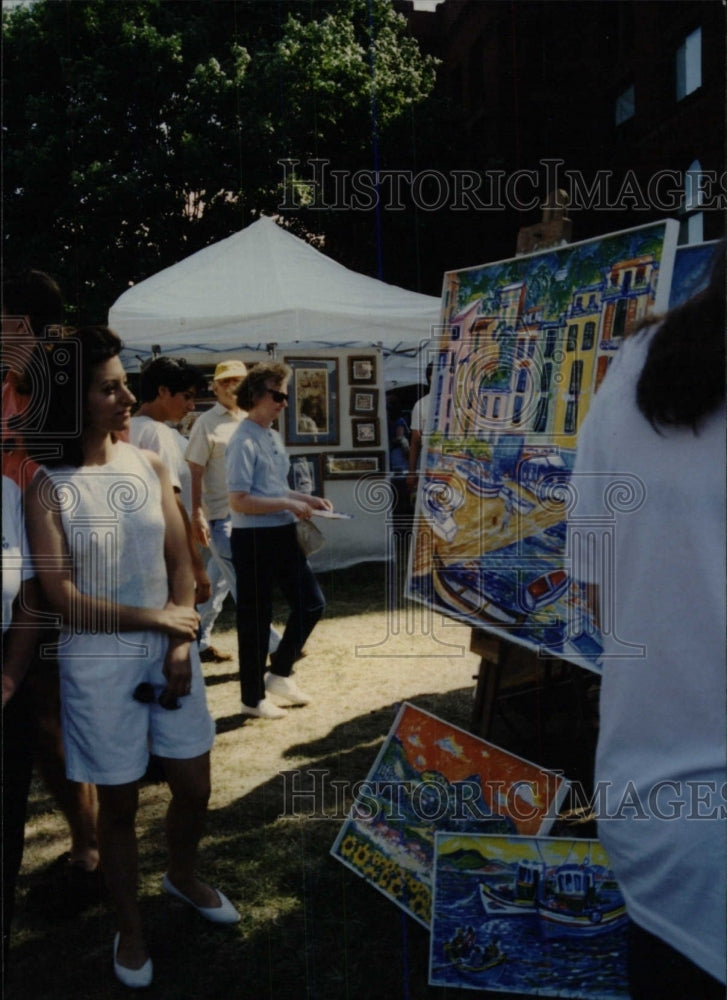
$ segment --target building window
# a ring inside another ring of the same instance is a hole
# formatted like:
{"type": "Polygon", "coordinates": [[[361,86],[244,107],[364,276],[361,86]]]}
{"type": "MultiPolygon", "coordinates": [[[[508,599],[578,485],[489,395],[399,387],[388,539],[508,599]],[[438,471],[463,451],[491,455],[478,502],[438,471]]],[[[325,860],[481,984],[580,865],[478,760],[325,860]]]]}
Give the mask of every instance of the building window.
{"type": "Polygon", "coordinates": [[[700,27],[688,35],[678,49],[676,55],[676,100],[681,100],[702,86],[702,31],[700,27]]]}
{"type": "Polygon", "coordinates": [[[529,340],[527,348],[527,355],[530,359],[534,356],[536,347],[536,340],[533,338],[529,340]]]}
{"type": "Polygon", "coordinates": [[[569,393],[574,396],[576,396],[580,393],[582,380],[583,365],[583,361],[575,361],[571,369],[569,387],[569,393]]]}
{"type": "Polygon", "coordinates": [[[571,324],[568,329],[566,348],[568,352],[576,350],[577,342],[578,326],[575,324],[571,324]]]}
{"type": "Polygon", "coordinates": [[[553,357],[556,346],[557,338],[557,330],[551,328],[546,331],[546,338],[544,350],[544,357],[553,357]]]}
{"type": "Polygon", "coordinates": [[[540,390],[544,393],[549,392],[551,384],[552,370],[552,363],[548,362],[543,367],[541,373],[540,390]]]}
{"type": "Polygon", "coordinates": [[[571,434],[575,432],[577,420],[578,408],[577,400],[572,400],[567,403],[565,419],[565,433],[571,434]]]}
{"type": "Polygon", "coordinates": [[[528,372],[526,368],[522,368],[519,373],[517,381],[516,392],[521,393],[526,391],[527,385],[528,376],[528,372]]]}
{"type": "Polygon", "coordinates": [[[521,421],[521,415],[523,403],[523,396],[516,396],[514,400],[513,419],[513,424],[519,424],[521,421]]]}
{"type": "Polygon", "coordinates": [[[548,412],[548,401],[546,397],[541,397],[538,402],[536,414],[533,427],[533,431],[541,433],[545,432],[547,426],[548,412]]]}
{"type": "Polygon", "coordinates": [[[704,203],[705,189],[705,181],[700,161],[695,159],[686,171],[684,189],[684,202],[683,206],[684,216],[681,221],[679,241],[682,244],[691,244],[704,242],[703,213],[701,209],[704,203]]]}
{"type": "Polygon", "coordinates": [[[612,338],[619,338],[624,336],[625,331],[628,305],[627,300],[623,299],[619,299],[616,304],[612,333],[612,338]]]}
{"type": "Polygon", "coordinates": [[[589,350],[593,348],[595,336],[596,325],[593,321],[589,321],[584,326],[582,342],[582,350],[589,350]]]}
{"type": "Polygon", "coordinates": [[[616,126],[620,125],[634,117],[635,113],[635,90],[633,84],[619,94],[615,103],[615,122],[616,126]]]}

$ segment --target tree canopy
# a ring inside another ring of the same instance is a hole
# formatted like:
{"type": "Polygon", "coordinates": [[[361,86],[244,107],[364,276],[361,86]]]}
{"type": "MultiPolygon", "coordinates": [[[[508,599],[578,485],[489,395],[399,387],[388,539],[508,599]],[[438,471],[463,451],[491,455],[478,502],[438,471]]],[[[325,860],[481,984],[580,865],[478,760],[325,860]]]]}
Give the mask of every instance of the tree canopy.
{"type": "Polygon", "coordinates": [[[434,87],[435,61],[421,52],[388,0],[194,0],[39,0],[4,13],[4,251],[6,267],[40,266],[58,278],[72,307],[72,319],[103,321],[109,306],[126,287],[250,223],[260,212],[275,214],[283,204],[285,221],[298,233],[324,235],[325,249],[344,262],[373,274],[373,216],[330,210],[306,212],[305,200],[290,194],[309,190],[310,160],[325,161],[340,172],[374,169],[381,154],[395,156],[434,87]]]}

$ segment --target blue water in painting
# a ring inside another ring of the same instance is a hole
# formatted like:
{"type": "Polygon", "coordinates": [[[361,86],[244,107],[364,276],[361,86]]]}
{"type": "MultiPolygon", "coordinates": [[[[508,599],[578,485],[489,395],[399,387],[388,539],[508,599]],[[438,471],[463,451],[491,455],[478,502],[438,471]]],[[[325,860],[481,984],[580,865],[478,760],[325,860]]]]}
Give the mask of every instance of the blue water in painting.
{"type": "Polygon", "coordinates": [[[537,915],[489,918],[483,908],[479,895],[477,875],[471,873],[452,870],[438,863],[436,878],[436,895],[432,931],[431,984],[544,996],[611,1000],[628,998],[625,968],[625,929],[619,929],[590,938],[547,940],[541,932],[537,915]],[[461,928],[472,927],[476,933],[476,943],[483,948],[496,942],[507,960],[484,972],[469,972],[458,969],[446,958],[443,945],[461,928]]]}

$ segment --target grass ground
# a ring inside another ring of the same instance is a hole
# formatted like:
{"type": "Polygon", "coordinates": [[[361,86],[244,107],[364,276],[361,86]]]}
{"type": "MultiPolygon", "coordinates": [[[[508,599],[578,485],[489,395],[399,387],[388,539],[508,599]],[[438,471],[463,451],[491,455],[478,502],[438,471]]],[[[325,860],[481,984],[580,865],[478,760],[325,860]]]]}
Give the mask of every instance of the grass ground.
{"type": "MultiPolygon", "coordinates": [[[[236,662],[205,667],[208,698],[218,734],[212,757],[213,790],[207,833],[201,846],[201,874],[223,889],[243,914],[240,925],[217,929],[159,891],[165,864],[162,820],[169,797],[163,782],[143,786],[138,820],[141,903],[155,966],[155,982],[146,995],[163,1000],[241,1000],[249,997],[283,1000],[452,1000],[461,991],[427,986],[429,933],[329,854],[351,795],[340,791],[366,776],[401,702],[407,699],[462,728],[469,727],[477,657],[469,651],[469,631],[418,607],[386,596],[397,587],[389,582],[383,564],[367,564],[319,577],[329,603],[326,614],[309,641],[307,657],[298,665],[299,683],[316,699],[273,723],[241,717],[236,662]],[[331,818],[313,818],[310,798],[293,802],[291,790],[308,791],[316,786],[329,791],[317,800],[331,818]]],[[[72,918],[53,918],[54,889],[48,881],[48,866],[67,847],[63,822],[39,782],[33,784],[5,996],[10,1000],[96,1000],[130,995],[112,976],[111,944],[115,928],[113,912],[101,903],[72,918]]],[[[588,768],[588,739],[581,746],[572,734],[550,746],[543,703],[500,717],[498,743],[552,767],[564,752],[588,768]]],[[[226,604],[214,639],[218,645],[235,654],[233,609],[226,604]]]]}

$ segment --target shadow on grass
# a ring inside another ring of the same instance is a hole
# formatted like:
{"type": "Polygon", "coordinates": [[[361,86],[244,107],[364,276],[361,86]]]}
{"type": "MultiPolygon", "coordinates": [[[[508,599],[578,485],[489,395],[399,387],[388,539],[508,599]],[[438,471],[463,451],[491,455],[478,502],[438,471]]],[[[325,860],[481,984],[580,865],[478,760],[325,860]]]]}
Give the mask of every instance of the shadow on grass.
{"type": "MultiPolygon", "coordinates": [[[[228,805],[211,812],[201,854],[201,871],[230,897],[243,914],[240,924],[221,929],[206,923],[188,907],[161,894],[159,885],[167,858],[157,825],[140,836],[142,910],[155,965],[155,983],[145,995],[166,1000],[240,1000],[251,997],[280,1000],[377,1000],[400,997],[404,1000],[462,1000],[458,989],[428,986],[429,932],[329,854],[351,800],[345,791],[327,818],[312,818],[310,809],[286,816],[285,778],[280,774],[228,805]]],[[[22,934],[12,953],[6,1000],[97,1000],[131,995],[112,977],[111,944],[115,928],[114,914],[101,905],[72,920],[53,922],[45,916],[24,912],[21,898],[17,911],[22,934]]],[[[300,788],[314,788],[315,770],[346,789],[367,776],[400,705],[396,702],[334,727],[324,738],[290,747],[285,756],[308,762],[298,769],[300,788]]],[[[416,696],[415,704],[466,729],[471,705],[470,688],[416,696]]],[[[43,873],[36,873],[28,881],[38,883],[43,873]]],[[[482,996],[516,996],[478,992],[482,996]]]]}

